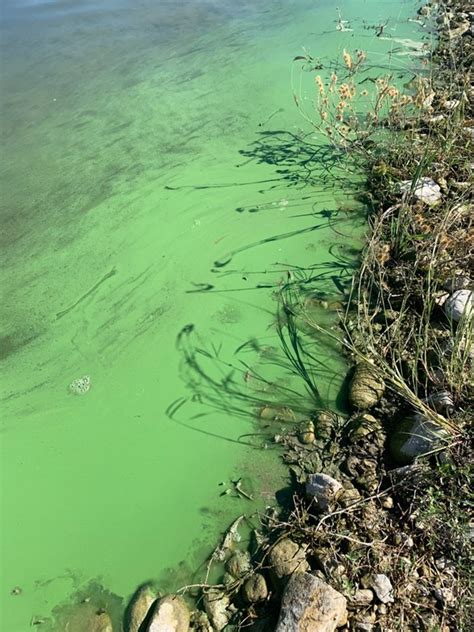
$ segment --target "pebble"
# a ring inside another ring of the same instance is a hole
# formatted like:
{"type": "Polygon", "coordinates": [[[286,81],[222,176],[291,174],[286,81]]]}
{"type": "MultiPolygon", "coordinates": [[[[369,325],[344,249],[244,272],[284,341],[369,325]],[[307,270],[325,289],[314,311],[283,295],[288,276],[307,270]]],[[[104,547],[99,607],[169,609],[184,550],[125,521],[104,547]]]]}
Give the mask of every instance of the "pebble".
{"type": "Polygon", "coordinates": [[[383,498],[381,502],[383,508],[388,509],[392,509],[394,505],[393,497],[387,496],[383,498]]]}
{"type": "Polygon", "coordinates": [[[351,605],[361,607],[369,605],[373,601],[374,597],[372,590],[368,589],[360,589],[355,592],[353,596],[349,600],[351,605]]]}
{"type": "Polygon", "coordinates": [[[384,604],[394,602],[393,592],[393,588],[390,579],[386,575],[382,574],[376,574],[373,579],[372,586],[371,586],[380,601],[384,604]]]}

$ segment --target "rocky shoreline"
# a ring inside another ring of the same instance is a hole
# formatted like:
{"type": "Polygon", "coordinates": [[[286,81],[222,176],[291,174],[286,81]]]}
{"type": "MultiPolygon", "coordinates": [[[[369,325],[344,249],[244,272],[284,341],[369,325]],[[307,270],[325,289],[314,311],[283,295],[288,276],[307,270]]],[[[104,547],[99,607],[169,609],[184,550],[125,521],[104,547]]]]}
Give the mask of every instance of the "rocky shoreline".
{"type": "MultiPolygon", "coordinates": [[[[185,587],[175,595],[160,596],[149,584],[139,588],[125,614],[124,632],[213,632],[249,629],[256,632],[411,631],[455,632],[469,629],[470,587],[470,555],[473,535],[472,498],[473,340],[473,260],[472,143],[474,136],[473,90],[470,78],[473,54],[474,14],[466,0],[448,0],[423,4],[418,17],[438,26],[438,48],[430,54],[431,75],[410,88],[411,104],[421,99],[416,115],[393,117],[388,128],[401,139],[376,153],[367,140],[357,148],[365,152],[368,177],[366,200],[372,210],[372,229],[346,313],[341,315],[341,344],[353,361],[349,390],[350,417],[345,418],[329,411],[316,410],[312,418],[273,438],[280,444],[295,485],[291,506],[271,509],[254,531],[248,551],[239,544],[238,532],[243,517],[232,524],[210,561],[224,565],[221,584],[185,587]],[[194,611],[188,606],[187,597],[193,598],[194,611]]],[[[90,631],[112,632],[112,622],[105,611],[91,614],[90,631]]]]}

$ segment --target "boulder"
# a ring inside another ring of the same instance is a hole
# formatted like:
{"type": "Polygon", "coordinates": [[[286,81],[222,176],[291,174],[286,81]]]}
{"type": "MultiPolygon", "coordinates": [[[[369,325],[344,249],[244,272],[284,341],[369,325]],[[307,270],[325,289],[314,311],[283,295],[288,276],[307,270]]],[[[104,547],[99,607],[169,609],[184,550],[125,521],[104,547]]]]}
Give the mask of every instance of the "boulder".
{"type": "Polygon", "coordinates": [[[444,303],[443,308],[449,319],[455,322],[459,322],[462,318],[469,319],[472,317],[473,311],[473,292],[467,289],[461,289],[454,292],[444,303]]]}
{"type": "Polygon", "coordinates": [[[273,546],[268,557],[268,561],[271,571],[272,578],[277,582],[297,572],[303,572],[309,569],[305,554],[305,550],[289,538],[285,538],[273,546]]]}
{"type": "Polygon", "coordinates": [[[183,598],[177,595],[170,595],[158,600],[153,606],[149,623],[146,628],[146,632],[188,632],[190,625],[190,613],[187,605],[183,598]]]}
{"type": "Polygon", "coordinates": [[[385,385],[382,379],[378,376],[374,367],[367,363],[361,363],[356,366],[354,371],[349,390],[349,401],[353,408],[361,410],[367,409],[378,403],[383,395],[385,389],[385,385]]]}
{"type": "Polygon", "coordinates": [[[264,601],[268,595],[268,588],[264,576],[259,573],[255,573],[246,580],[242,588],[242,595],[246,602],[250,604],[264,601]]]}
{"type": "Polygon", "coordinates": [[[155,601],[157,597],[156,593],[149,584],[145,584],[138,589],[133,596],[127,608],[125,613],[124,628],[125,632],[138,632],[141,625],[145,619],[152,605],[155,601]]]}
{"type": "Polygon", "coordinates": [[[344,491],[343,485],[335,479],[323,473],[317,473],[309,475],[306,485],[306,493],[308,497],[314,499],[319,509],[323,511],[330,509],[338,498],[344,491]]]}
{"type": "Polygon", "coordinates": [[[283,595],[279,619],[275,632],[332,632],[347,622],[347,609],[345,597],[319,578],[306,572],[293,575],[287,585],[283,595]]]}
{"type": "Polygon", "coordinates": [[[223,592],[216,588],[211,588],[205,595],[203,600],[205,609],[211,624],[216,631],[219,632],[227,626],[232,615],[232,612],[229,608],[231,604],[228,596],[223,592]]]}
{"type": "Polygon", "coordinates": [[[441,446],[445,440],[449,437],[448,433],[439,425],[428,419],[421,414],[416,414],[402,420],[398,425],[390,439],[390,451],[393,458],[397,463],[404,464],[410,464],[418,457],[422,456],[441,446]]]}
{"type": "Polygon", "coordinates": [[[250,555],[246,550],[245,552],[237,550],[228,561],[226,565],[227,570],[230,575],[235,578],[239,578],[249,571],[251,567],[250,555]]]}

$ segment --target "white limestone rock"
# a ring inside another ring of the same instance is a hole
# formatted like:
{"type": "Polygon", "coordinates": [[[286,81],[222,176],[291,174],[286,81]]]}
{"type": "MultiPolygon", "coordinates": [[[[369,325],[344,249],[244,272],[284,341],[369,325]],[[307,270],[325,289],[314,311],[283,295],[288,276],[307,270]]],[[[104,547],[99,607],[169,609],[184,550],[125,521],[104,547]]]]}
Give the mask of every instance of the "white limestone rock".
{"type": "Polygon", "coordinates": [[[343,485],[338,481],[330,476],[322,473],[315,473],[310,475],[309,476],[306,485],[306,492],[307,496],[314,499],[319,509],[325,511],[329,509],[332,505],[344,491],[343,485]]]}
{"type": "Polygon", "coordinates": [[[177,595],[168,595],[155,603],[149,624],[146,628],[146,632],[188,632],[190,627],[190,615],[188,607],[183,598],[177,595]]]}
{"type": "Polygon", "coordinates": [[[453,322],[458,322],[463,318],[471,319],[473,312],[473,292],[467,289],[462,289],[454,292],[445,302],[443,307],[446,314],[453,322]]]}
{"type": "Polygon", "coordinates": [[[376,574],[373,579],[372,588],[377,596],[380,602],[384,604],[390,603],[394,602],[393,591],[393,587],[390,580],[386,575],[382,574],[376,574]]]}
{"type": "Polygon", "coordinates": [[[414,195],[417,199],[430,206],[434,206],[440,202],[442,195],[441,188],[435,181],[428,177],[422,177],[413,186],[413,182],[410,180],[404,181],[400,183],[400,191],[403,193],[408,193],[412,191],[414,195]]]}

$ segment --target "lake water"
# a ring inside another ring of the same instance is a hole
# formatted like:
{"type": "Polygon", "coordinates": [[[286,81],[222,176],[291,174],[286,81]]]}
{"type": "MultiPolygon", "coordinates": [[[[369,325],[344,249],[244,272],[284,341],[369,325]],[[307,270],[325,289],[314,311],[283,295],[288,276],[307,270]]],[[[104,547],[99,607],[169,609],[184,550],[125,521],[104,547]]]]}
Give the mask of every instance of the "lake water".
{"type": "MultiPolygon", "coordinates": [[[[322,139],[313,135],[292,101],[292,59],[306,49],[326,63],[347,48],[367,50],[376,62],[403,69],[417,28],[406,20],[416,11],[416,1],[339,0],[348,31],[338,31],[335,4],[324,0],[61,0],[2,0],[1,109],[2,113],[1,220],[2,356],[0,616],[4,632],[25,632],[92,580],[124,600],[145,580],[156,579],[166,588],[178,588],[200,567],[224,528],[240,513],[273,502],[275,490],[288,485],[275,449],[262,449],[266,434],[278,431],[281,423],[258,420],[260,408],[270,403],[301,406],[301,415],[315,406],[282,350],[276,329],[277,290],[293,274],[309,280],[318,297],[337,302],[355,264],[364,226],[364,209],[352,198],[358,181],[322,139]],[[236,498],[231,479],[240,477],[256,502],[236,498]],[[89,380],[84,394],[73,394],[68,385],[87,375],[89,380]],[[377,38],[372,27],[389,19],[384,37],[377,38]]],[[[336,347],[315,340],[316,378],[323,406],[341,406],[340,391],[346,368],[336,347]]],[[[331,324],[332,313],[316,307],[318,322],[331,324]]]]}

